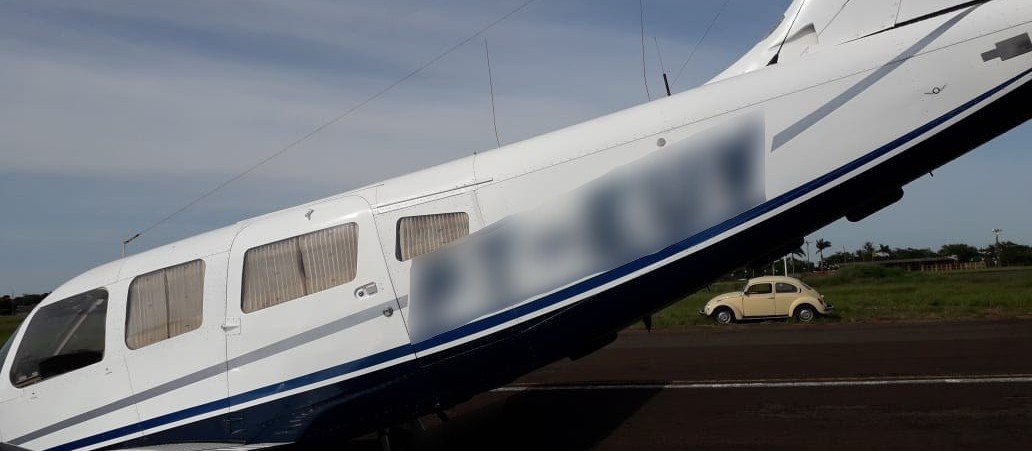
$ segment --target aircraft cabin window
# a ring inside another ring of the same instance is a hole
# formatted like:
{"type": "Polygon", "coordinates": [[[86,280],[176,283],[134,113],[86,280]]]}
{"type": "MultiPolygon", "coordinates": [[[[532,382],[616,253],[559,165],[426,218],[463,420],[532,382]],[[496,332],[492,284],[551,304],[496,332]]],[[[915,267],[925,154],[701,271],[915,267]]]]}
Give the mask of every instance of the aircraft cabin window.
{"type": "Polygon", "coordinates": [[[196,329],[202,324],[204,273],[205,265],[201,259],[166,268],[136,277],[130,284],[127,307],[125,341],[129,349],[138,349],[185,333],[196,329]]]}
{"type": "Polygon", "coordinates": [[[799,289],[793,285],[788,283],[776,283],[776,293],[798,293],[799,289]]]}
{"type": "Polygon", "coordinates": [[[397,235],[396,258],[400,261],[406,261],[416,257],[433,251],[453,241],[469,235],[469,215],[464,212],[449,213],[404,217],[399,219],[397,225],[397,235]]]}
{"type": "Polygon", "coordinates": [[[96,289],[51,304],[38,310],[29,324],[17,349],[10,374],[10,380],[15,387],[21,388],[100,362],[103,358],[105,346],[105,327],[108,292],[104,289],[96,289]]]}
{"type": "Polygon", "coordinates": [[[252,248],[245,253],[244,260],[241,308],[246,314],[328,289],[354,280],[357,274],[358,224],[348,223],[252,248]]]}

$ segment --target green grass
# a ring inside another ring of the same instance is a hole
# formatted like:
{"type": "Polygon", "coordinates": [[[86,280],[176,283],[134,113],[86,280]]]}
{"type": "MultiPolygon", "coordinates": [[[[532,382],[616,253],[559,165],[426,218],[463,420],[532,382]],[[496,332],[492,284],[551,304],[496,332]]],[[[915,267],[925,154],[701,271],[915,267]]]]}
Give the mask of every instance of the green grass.
{"type": "MultiPolygon", "coordinates": [[[[830,276],[803,278],[824,295],[827,301],[837,307],[836,318],[842,321],[855,322],[1005,318],[1032,317],[1032,268],[1011,268],[945,273],[910,273],[882,268],[861,266],[846,269],[830,276]]],[[[712,324],[712,320],[698,316],[697,311],[710,299],[718,294],[741,289],[743,282],[720,282],[712,284],[711,291],[699,291],[654,316],[654,327],[677,327],[695,325],[712,324]]],[[[4,342],[23,319],[24,315],[14,316],[0,316],[0,343],[4,342]]]]}
{"type": "Polygon", "coordinates": [[[26,315],[18,315],[16,316],[0,316],[0,347],[14,331],[22,321],[26,315]]]}
{"type": "MultiPolygon", "coordinates": [[[[875,267],[852,267],[830,276],[803,278],[824,295],[827,301],[836,306],[838,320],[850,322],[1009,318],[1032,316],[1032,268],[1011,268],[945,273],[912,273],[875,267]]],[[[711,292],[703,291],[694,294],[654,316],[654,325],[660,328],[713,323],[709,319],[698,316],[696,312],[712,297],[723,292],[739,290],[743,284],[739,282],[714,284],[711,292]]]]}

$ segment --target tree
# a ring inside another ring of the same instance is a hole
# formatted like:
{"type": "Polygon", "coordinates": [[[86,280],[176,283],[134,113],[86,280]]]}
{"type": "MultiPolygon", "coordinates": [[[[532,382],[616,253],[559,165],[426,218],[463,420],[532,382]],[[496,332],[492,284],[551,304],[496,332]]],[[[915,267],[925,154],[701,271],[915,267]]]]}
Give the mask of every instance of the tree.
{"type": "Polygon", "coordinates": [[[879,257],[890,259],[894,259],[894,254],[893,249],[889,246],[885,244],[879,244],[877,253],[875,254],[879,257]]]}
{"type": "Polygon", "coordinates": [[[824,255],[823,251],[831,247],[832,243],[829,241],[822,239],[818,239],[815,244],[815,245],[820,257],[820,267],[824,268],[824,255]]]}
{"type": "Polygon", "coordinates": [[[867,260],[874,261],[875,247],[872,242],[866,242],[862,247],[861,251],[859,251],[861,259],[865,261],[867,260]]]}
{"type": "Polygon", "coordinates": [[[833,254],[824,259],[824,263],[829,266],[835,266],[844,264],[849,263],[856,260],[856,256],[847,252],[841,251],[833,254]]]}
{"type": "Polygon", "coordinates": [[[981,260],[981,253],[976,247],[966,244],[959,243],[943,245],[937,254],[943,257],[948,257],[955,256],[960,263],[965,263],[981,260]]]}
{"type": "Polygon", "coordinates": [[[932,258],[937,256],[935,252],[930,249],[909,248],[896,248],[894,251],[894,258],[899,259],[911,259],[932,258]]]}
{"type": "Polygon", "coordinates": [[[15,308],[13,300],[8,296],[4,296],[0,297],[0,315],[13,315],[15,312],[15,308]]]}
{"type": "Polygon", "coordinates": [[[796,264],[799,263],[803,265],[804,271],[809,271],[809,265],[803,259],[806,255],[806,253],[801,246],[796,249],[792,251],[788,257],[788,261],[791,265],[790,267],[792,272],[795,273],[796,271],[796,264]]]}
{"type": "Polygon", "coordinates": [[[1032,247],[1027,246],[1014,243],[1009,241],[1005,241],[1000,243],[999,249],[1000,253],[1001,266],[1027,266],[1032,265],[1032,247]]]}

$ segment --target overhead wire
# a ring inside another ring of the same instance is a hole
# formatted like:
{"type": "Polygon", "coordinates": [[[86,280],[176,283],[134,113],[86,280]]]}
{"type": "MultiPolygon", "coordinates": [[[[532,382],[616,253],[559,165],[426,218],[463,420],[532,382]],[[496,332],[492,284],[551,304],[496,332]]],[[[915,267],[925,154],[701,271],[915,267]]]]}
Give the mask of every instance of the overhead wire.
{"type": "Polygon", "coordinates": [[[673,81],[675,85],[681,75],[700,47],[712,30],[715,24],[728,5],[730,0],[724,0],[724,1],[721,7],[711,20],[706,29],[694,46],[684,64],[680,68],[673,81]]]}
{"type": "Polygon", "coordinates": [[[507,19],[525,9],[538,0],[527,0],[497,19],[484,26],[474,33],[460,41],[418,67],[337,116],[319,126],[238,174],[228,179],[136,234],[129,242],[147,233],[182,213],[198,203],[251,173],[267,163],[310,139],[327,128],[339,122],[370,103],[378,99],[398,86],[420,73],[507,19]]]}
{"type": "Polygon", "coordinates": [[[644,86],[648,100],[652,101],[648,83],[647,66],[645,36],[645,11],[644,0],[639,0],[640,14],[641,49],[642,71],[644,86]]]}

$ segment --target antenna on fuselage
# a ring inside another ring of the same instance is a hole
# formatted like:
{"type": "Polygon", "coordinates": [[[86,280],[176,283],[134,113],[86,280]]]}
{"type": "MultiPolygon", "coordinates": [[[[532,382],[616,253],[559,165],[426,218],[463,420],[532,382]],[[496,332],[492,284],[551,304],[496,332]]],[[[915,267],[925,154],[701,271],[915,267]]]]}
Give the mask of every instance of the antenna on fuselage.
{"type": "Polygon", "coordinates": [[[802,4],[796,12],[791,21],[783,39],[779,46],[777,51],[772,59],[770,64],[773,64],[777,62],[780,56],[780,53],[784,47],[791,34],[791,30],[794,29],[795,24],[800,15],[802,11],[802,4]]]}
{"type": "Polygon", "coordinates": [[[126,255],[126,246],[138,238],[142,235],[142,231],[141,233],[137,233],[131,237],[123,241],[122,246],[122,257],[124,258],[126,255]]]}
{"type": "Polygon", "coordinates": [[[654,41],[657,53],[658,58],[660,62],[665,89],[668,97],[672,95],[669,82],[667,73],[660,49],[658,38],[654,37],[654,41]]]}
{"type": "Polygon", "coordinates": [[[496,109],[494,89],[493,78],[489,48],[487,39],[485,37],[484,43],[486,62],[489,80],[490,93],[492,118],[497,147],[501,147],[496,114],[496,109]]]}

